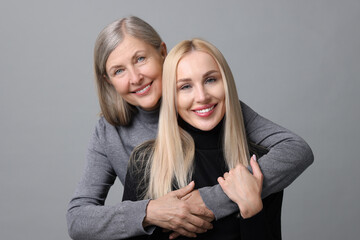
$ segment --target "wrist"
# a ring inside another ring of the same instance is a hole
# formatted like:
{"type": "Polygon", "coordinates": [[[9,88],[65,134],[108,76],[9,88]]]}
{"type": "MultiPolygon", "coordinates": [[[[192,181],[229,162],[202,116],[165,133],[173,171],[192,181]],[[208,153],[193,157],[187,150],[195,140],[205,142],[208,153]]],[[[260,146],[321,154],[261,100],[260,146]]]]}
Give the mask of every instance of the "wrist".
{"type": "Polygon", "coordinates": [[[151,215],[152,203],[153,205],[152,201],[154,200],[150,200],[146,208],[146,211],[145,216],[143,220],[142,224],[144,228],[149,226],[154,224],[151,223],[151,217],[150,217],[151,215]]]}
{"type": "Polygon", "coordinates": [[[261,200],[259,201],[250,201],[250,203],[247,207],[247,205],[239,204],[238,205],[241,215],[244,219],[250,218],[254,216],[260,212],[263,208],[263,204],[261,200]]]}

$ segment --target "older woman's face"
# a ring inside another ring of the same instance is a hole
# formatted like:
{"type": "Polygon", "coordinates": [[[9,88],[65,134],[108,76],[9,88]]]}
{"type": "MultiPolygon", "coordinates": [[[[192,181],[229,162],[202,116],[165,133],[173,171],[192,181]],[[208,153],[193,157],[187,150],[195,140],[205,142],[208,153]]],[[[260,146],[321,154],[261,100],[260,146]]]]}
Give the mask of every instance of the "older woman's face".
{"type": "Polygon", "coordinates": [[[224,116],[225,112],[225,92],[221,73],[217,64],[211,55],[200,51],[194,51],[189,53],[188,53],[179,61],[177,71],[177,81],[176,85],[177,91],[177,107],[179,115],[189,124],[203,131],[208,131],[214,128],[221,120],[224,116]]]}
{"type": "Polygon", "coordinates": [[[152,46],[140,40],[129,35],[125,35],[125,37],[121,43],[110,54],[106,63],[107,80],[113,85],[116,90],[124,99],[124,100],[133,105],[138,106],[145,110],[152,110],[157,108],[162,94],[162,67],[164,59],[166,55],[166,48],[164,43],[160,52],[152,46]]]}

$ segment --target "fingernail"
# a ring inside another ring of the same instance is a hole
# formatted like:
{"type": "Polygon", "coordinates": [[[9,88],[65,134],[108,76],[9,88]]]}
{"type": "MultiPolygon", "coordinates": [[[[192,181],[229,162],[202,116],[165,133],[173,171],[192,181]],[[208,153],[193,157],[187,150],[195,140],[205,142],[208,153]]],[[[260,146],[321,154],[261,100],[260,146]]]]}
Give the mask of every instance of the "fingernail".
{"type": "Polygon", "coordinates": [[[252,157],[255,162],[257,161],[256,155],[254,153],[252,157]]]}

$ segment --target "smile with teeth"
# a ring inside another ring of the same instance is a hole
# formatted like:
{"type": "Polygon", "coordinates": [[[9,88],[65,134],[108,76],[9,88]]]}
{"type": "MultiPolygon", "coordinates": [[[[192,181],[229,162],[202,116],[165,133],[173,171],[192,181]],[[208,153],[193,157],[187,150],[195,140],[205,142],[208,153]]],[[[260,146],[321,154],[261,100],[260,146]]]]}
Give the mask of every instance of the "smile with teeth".
{"type": "Polygon", "coordinates": [[[209,112],[214,109],[215,105],[212,106],[212,107],[204,109],[199,110],[195,110],[195,112],[200,113],[205,113],[209,112]]]}
{"type": "Polygon", "coordinates": [[[146,93],[149,88],[150,88],[152,83],[149,84],[145,87],[140,90],[136,91],[133,92],[133,93],[141,95],[142,94],[146,93]]]}

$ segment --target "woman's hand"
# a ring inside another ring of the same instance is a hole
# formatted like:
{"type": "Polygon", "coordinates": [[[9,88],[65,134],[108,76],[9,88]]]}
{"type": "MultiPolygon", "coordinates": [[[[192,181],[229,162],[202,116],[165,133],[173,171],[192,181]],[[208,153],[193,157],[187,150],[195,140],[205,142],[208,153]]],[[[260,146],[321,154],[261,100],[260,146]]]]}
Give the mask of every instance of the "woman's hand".
{"type": "MultiPolygon", "coordinates": [[[[146,211],[146,215],[142,225],[145,227],[151,225],[155,225],[178,233],[187,237],[196,237],[196,233],[202,233],[212,228],[211,220],[214,218],[213,214],[210,210],[206,208],[205,204],[199,205],[181,199],[193,190],[195,184],[192,181],[190,184],[180,189],[171,192],[155,200],[150,200],[146,211]]],[[[171,237],[176,237],[177,235],[171,237]]]]}
{"type": "Polygon", "coordinates": [[[223,190],[229,198],[233,201],[238,204],[240,210],[241,216],[245,219],[251,217],[255,215],[261,211],[263,207],[261,196],[263,177],[255,156],[254,154],[250,161],[251,166],[253,171],[252,175],[247,168],[241,164],[237,165],[235,168],[230,170],[229,173],[225,173],[223,177],[219,177],[218,181],[223,190]]]}
{"type": "MultiPolygon", "coordinates": [[[[192,191],[180,199],[185,201],[189,204],[208,210],[200,194],[199,190],[194,190],[192,191]]],[[[209,210],[211,213],[211,217],[209,214],[203,215],[199,215],[197,216],[208,222],[212,222],[215,218],[214,214],[209,210]]],[[[172,232],[169,237],[170,239],[174,239],[181,235],[180,233],[176,232],[172,232]]]]}

